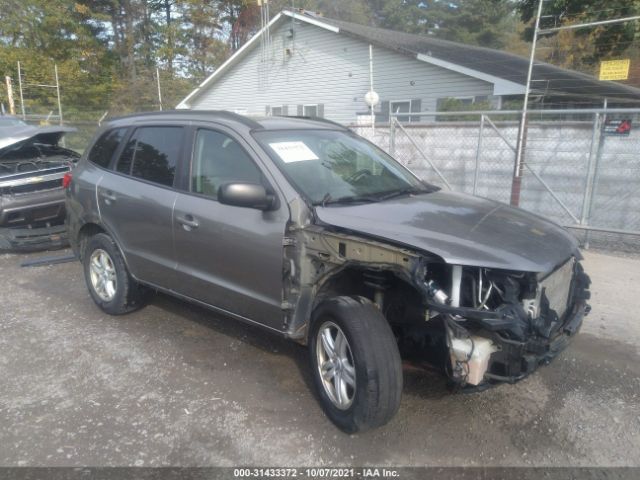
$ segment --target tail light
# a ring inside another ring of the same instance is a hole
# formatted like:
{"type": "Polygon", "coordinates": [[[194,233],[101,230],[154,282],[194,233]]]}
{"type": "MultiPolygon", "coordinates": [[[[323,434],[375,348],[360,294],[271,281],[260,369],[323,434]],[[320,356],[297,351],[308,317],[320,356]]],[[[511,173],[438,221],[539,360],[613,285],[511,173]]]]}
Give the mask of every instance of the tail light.
{"type": "Polygon", "coordinates": [[[64,189],[66,189],[70,186],[72,179],[72,173],[70,172],[68,172],[64,174],[62,181],[62,185],[64,189]]]}

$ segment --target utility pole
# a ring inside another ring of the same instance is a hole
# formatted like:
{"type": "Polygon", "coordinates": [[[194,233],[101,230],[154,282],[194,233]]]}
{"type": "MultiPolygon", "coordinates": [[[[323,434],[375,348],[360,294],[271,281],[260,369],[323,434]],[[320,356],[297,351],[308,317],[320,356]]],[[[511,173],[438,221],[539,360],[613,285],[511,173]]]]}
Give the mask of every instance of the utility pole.
{"type": "Polygon", "coordinates": [[[535,54],[541,15],[543,6],[543,0],[539,0],[533,35],[533,37],[526,83],[522,114],[518,132],[514,170],[512,184],[510,204],[515,206],[519,206],[520,198],[523,168],[523,156],[527,125],[528,104],[530,93],[530,88],[535,58],[535,54]]]}
{"type": "Polygon", "coordinates": [[[9,106],[9,111],[11,115],[15,115],[15,106],[13,97],[13,93],[12,82],[11,77],[7,75],[5,78],[7,94],[9,106]]]}
{"type": "MultiPolygon", "coordinates": [[[[373,49],[371,43],[369,46],[369,67],[370,91],[374,93],[373,78],[373,49]]],[[[375,120],[374,105],[372,104],[370,108],[372,132],[375,137],[375,120]]]]}
{"type": "Polygon", "coordinates": [[[159,106],[159,110],[162,111],[163,109],[162,100],[161,89],[160,80],[159,69],[160,68],[156,67],[157,86],[157,90],[159,106]]]}
{"type": "Polygon", "coordinates": [[[57,99],[59,115],[59,124],[63,126],[63,116],[61,102],[61,100],[59,82],[57,64],[54,64],[54,68],[56,85],[57,99]]]}
{"type": "Polygon", "coordinates": [[[20,98],[21,106],[22,119],[25,120],[26,119],[24,102],[23,94],[22,81],[21,66],[19,60],[17,63],[18,72],[19,94],[20,98]]]}

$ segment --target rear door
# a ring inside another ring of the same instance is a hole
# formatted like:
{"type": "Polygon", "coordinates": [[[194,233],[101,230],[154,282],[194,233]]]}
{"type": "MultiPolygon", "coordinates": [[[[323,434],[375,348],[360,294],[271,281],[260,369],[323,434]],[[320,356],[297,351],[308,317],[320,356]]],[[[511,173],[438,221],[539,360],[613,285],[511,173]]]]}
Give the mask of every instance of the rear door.
{"type": "Polygon", "coordinates": [[[184,142],[185,128],[173,125],[153,125],[134,128],[115,165],[115,171],[104,175],[96,188],[101,219],[113,234],[124,253],[131,273],[138,279],[166,288],[173,288],[176,262],[173,249],[172,211],[176,196],[174,185],[176,173],[184,142]]]}
{"type": "Polygon", "coordinates": [[[217,201],[217,191],[221,184],[235,182],[261,183],[274,194],[279,196],[263,172],[250,149],[241,138],[229,130],[220,127],[215,129],[207,128],[196,128],[193,133],[192,156],[187,191],[177,193],[174,214],[174,230],[179,288],[183,294],[278,330],[282,330],[282,311],[283,239],[288,216],[288,207],[281,200],[277,209],[266,212],[256,209],[224,205],[217,201]]]}

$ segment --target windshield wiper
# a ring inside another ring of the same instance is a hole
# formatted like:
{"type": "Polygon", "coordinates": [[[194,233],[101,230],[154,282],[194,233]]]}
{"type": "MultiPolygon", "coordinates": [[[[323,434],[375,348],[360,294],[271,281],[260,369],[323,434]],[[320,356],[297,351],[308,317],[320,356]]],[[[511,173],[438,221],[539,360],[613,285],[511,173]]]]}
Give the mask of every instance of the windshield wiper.
{"type": "Polygon", "coordinates": [[[381,201],[378,197],[364,195],[346,196],[333,199],[331,195],[327,193],[320,202],[316,202],[315,205],[325,206],[329,204],[336,204],[359,203],[369,203],[381,201]]]}
{"type": "Polygon", "coordinates": [[[420,194],[431,193],[437,190],[424,188],[408,187],[405,188],[379,194],[359,195],[341,197],[334,199],[329,192],[325,194],[321,201],[313,203],[316,205],[325,206],[328,204],[367,203],[371,203],[384,201],[393,198],[405,195],[420,194]]]}
{"type": "Polygon", "coordinates": [[[386,193],[377,197],[378,201],[382,201],[401,196],[405,195],[420,194],[427,193],[431,193],[431,190],[415,188],[416,187],[408,187],[410,188],[405,188],[386,193]]]}

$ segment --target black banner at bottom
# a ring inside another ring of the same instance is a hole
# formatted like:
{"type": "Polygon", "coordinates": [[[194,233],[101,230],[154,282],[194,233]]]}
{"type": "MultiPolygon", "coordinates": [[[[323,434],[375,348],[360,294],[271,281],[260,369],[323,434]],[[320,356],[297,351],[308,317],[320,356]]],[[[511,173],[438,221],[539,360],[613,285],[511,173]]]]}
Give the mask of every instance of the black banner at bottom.
{"type": "Polygon", "coordinates": [[[140,468],[136,467],[0,467],[0,480],[173,480],[192,480],[285,479],[289,478],[306,479],[386,479],[409,480],[585,480],[640,480],[640,467],[615,467],[611,468],[577,467],[411,467],[368,466],[370,467],[232,467],[227,468],[209,467],[194,468],[188,467],[140,468]]]}

